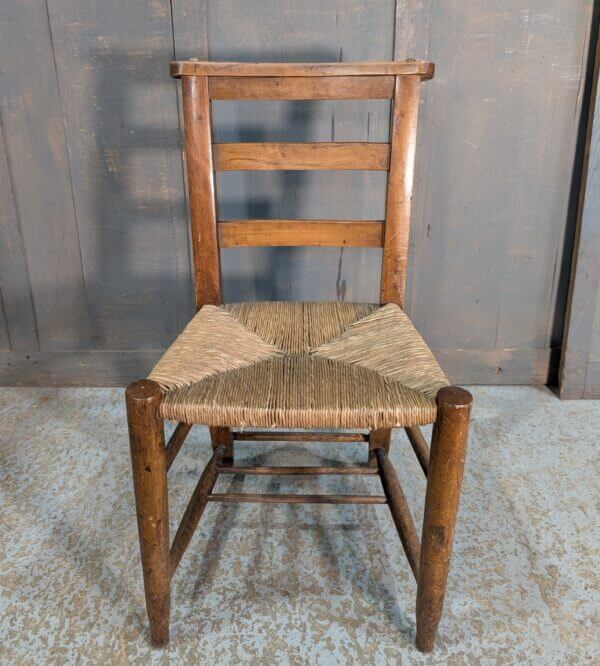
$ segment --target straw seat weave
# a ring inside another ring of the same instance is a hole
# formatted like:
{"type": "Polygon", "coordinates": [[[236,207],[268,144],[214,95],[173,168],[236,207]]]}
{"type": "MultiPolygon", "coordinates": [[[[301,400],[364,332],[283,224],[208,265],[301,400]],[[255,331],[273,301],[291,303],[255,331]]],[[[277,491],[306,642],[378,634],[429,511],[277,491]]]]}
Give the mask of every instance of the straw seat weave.
{"type": "Polygon", "coordinates": [[[398,427],[431,423],[436,417],[435,395],[448,381],[420,334],[399,306],[329,302],[254,302],[202,307],[148,376],[162,386],[161,417],[171,420],[228,427],[367,428],[398,427]]]}

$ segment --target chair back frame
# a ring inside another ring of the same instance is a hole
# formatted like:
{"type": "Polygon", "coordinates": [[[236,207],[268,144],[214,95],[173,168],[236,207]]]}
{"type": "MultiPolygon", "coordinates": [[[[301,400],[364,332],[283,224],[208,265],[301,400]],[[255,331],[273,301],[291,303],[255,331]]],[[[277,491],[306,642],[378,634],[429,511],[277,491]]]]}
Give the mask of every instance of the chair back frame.
{"type": "Polygon", "coordinates": [[[381,273],[380,304],[395,303],[403,307],[407,264],[420,83],[433,77],[433,63],[418,61],[371,63],[321,63],[315,64],[202,62],[192,60],[172,62],[171,75],[182,80],[184,133],[195,284],[196,305],[198,309],[207,304],[219,305],[222,301],[220,258],[220,248],[252,246],[358,246],[383,248],[381,273]],[[218,220],[215,172],[230,170],[284,170],[379,170],[388,171],[385,220],[218,220]],[[392,99],[390,143],[360,142],[278,143],[214,143],[212,137],[211,100],[392,99]]]}

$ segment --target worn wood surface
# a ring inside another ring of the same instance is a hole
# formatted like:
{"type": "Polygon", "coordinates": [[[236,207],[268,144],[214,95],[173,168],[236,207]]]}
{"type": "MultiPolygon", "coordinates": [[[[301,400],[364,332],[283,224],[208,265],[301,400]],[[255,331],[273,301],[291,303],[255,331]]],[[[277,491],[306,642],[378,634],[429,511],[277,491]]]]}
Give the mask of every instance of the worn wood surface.
{"type": "Polygon", "coordinates": [[[394,76],[344,76],[298,77],[210,77],[209,82],[210,99],[221,100],[237,100],[241,99],[254,100],[312,100],[335,99],[391,99],[394,88],[394,76]]]}
{"type": "MultiPolygon", "coordinates": [[[[55,61],[62,105],[59,123],[64,126],[70,171],[70,201],[77,223],[73,232],[61,225],[62,243],[72,239],[79,244],[82,258],[78,259],[85,281],[86,308],[91,327],[92,343],[81,348],[126,350],[163,348],[181,330],[193,312],[188,239],[188,231],[182,223],[184,212],[181,149],[177,112],[177,99],[173,89],[165,85],[161,70],[172,52],[172,33],[169,0],[158,0],[149,12],[145,0],[132,0],[126,3],[75,3],[70,0],[46,0],[55,53],[46,56],[55,61]]],[[[45,280],[54,283],[48,271],[45,280]]]]}
{"type": "Polygon", "coordinates": [[[465,460],[472,398],[468,392],[461,388],[451,386],[440,389],[436,397],[437,417],[433,428],[424,513],[420,555],[416,609],[417,617],[416,645],[419,650],[427,652],[432,650],[441,617],[449,568],[465,460]]]}
{"type": "Polygon", "coordinates": [[[247,143],[223,143],[214,145],[215,169],[220,171],[255,170],[387,170],[389,166],[389,145],[380,143],[339,142],[301,143],[247,143]]]}
{"type": "Polygon", "coordinates": [[[165,450],[167,465],[167,470],[170,468],[186,439],[192,427],[192,424],[179,423],[176,427],[174,431],[166,445],[165,450]]]}
{"type": "MultiPolygon", "coordinates": [[[[59,85],[59,77],[54,59],[53,38],[46,3],[40,0],[26,0],[22,2],[1,3],[0,12],[0,43],[2,66],[0,70],[0,113],[8,163],[12,177],[12,186],[17,208],[34,309],[39,345],[43,350],[67,350],[90,349],[94,346],[78,230],[73,201],[72,179],[64,123],[64,96],[59,85]]],[[[29,307],[26,299],[22,307],[29,307]]]]}
{"type": "Polygon", "coordinates": [[[415,579],[419,581],[419,568],[420,546],[419,540],[409,506],[393,466],[389,459],[387,451],[383,448],[375,448],[376,461],[385,495],[404,550],[415,579]]]}
{"type": "Polygon", "coordinates": [[[414,166],[416,147],[420,77],[415,76],[396,77],[391,124],[391,150],[389,175],[386,198],[386,219],[384,244],[381,273],[380,301],[382,304],[395,303],[403,307],[406,278],[411,216],[414,166]]]}
{"type": "Polygon", "coordinates": [[[219,222],[218,227],[219,244],[221,248],[251,246],[328,246],[383,247],[384,226],[383,221],[338,220],[236,220],[219,222]]]}
{"type": "Polygon", "coordinates": [[[392,430],[389,428],[381,428],[369,431],[368,440],[369,445],[368,450],[368,466],[377,470],[378,464],[376,457],[376,449],[381,448],[388,452],[390,448],[392,430]]]}
{"type": "MultiPolygon", "coordinates": [[[[569,191],[583,87],[592,0],[559,0],[550,7],[515,0],[482,8],[480,3],[419,2],[384,0],[372,3],[308,0],[299,7],[286,1],[276,13],[261,3],[158,0],[149,12],[142,0],[125,3],[75,3],[71,0],[24,0],[0,5],[0,113],[4,140],[0,287],[4,304],[0,324],[1,384],[115,384],[143,376],[193,313],[190,252],[185,215],[180,116],[182,105],[177,83],[168,77],[169,62],[174,59],[258,61],[375,61],[436,58],[438,76],[422,87],[405,305],[453,380],[468,383],[543,383],[555,377],[552,360],[561,342],[574,220],[569,218],[569,191]],[[6,264],[6,237],[17,243],[6,264]]],[[[229,248],[222,253],[224,299],[377,300],[381,250],[372,248],[261,248],[229,248]]],[[[228,172],[218,175],[220,219],[383,219],[384,172],[228,172]]],[[[214,120],[218,141],[388,141],[389,100],[214,101],[214,120]]],[[[588,376],[597,376],[593,358],[588,376]]]]}
{"type": "Polygon", "coordinates": [[[423,78],[432,78],[434,71],[434,63],[413,60],[405,62],[349,62],[327,63],[269,63],[265,62],[253,63],[228,61],[224,62],[202,61],[175,61],[171,63],[171,75],[175,77],[187,75],[241,77],[254,77],[258,76],[271,77],[283,76],[292,77],[349,76],[374,75],[418,75],[423,78]]]}
{"type": "Polygon", "coordinates": [[[209,501],[225,502],[274,503],[301,504],[307,503],[314,504],[387,504],[386,496],[372,495],[332,495],[296,494],[287,494],[283,493],[277,494],[229,493],[217,493],[208,496],[209,501]]]}
{"type": "Polygon", "coordinates": [[[561,398],[600,398],[600,288],[600,89],[598,85],[600,73],[600,41],[596,35],[597,43],[593,77],[591,84],[591,101],[586,135],[584,161],[579,202],[579,213],[573,257],[568,314],[564,336],[559,379],[561,398]]]}
{"type": "Polygon", "coordinates": [[[436,52],[438,78],[423,87],[425,117],[420,124],[416,159],[421,162],[415,195],[424,208],[416,207],[412,222],[413,248],[409,258],[412,268],[406,299],[413,321],[433,348],[504,351],[511,364],[522,365],[521,357],[560,346],[568,276],[570,245],[574,222],[569,209],[571,179],[584,86],[587,42],[591,16],[591,2],[559,2],[547,13],[548,5],[510,1],[485,6],[469,0],[456,4],[431,2],[429,55],[436,52]],[[449,53],[449,61],[444,65],[437,54],[449,53]],[[451,276],[460,276],[460,286],[451,276]]]}
{"type": "Polygon", "coordinates": [[[217,305],[222,302],[221,290],[220,257],[217,236],[217,220],[211,126],[210,118],[211,114],[208,92],[208,78],[200,76],[189,76],[182,81],[183,101],[184,130],[192,245],[195,285],[196,306],[199,310],[205,304],[217,305]]]}
{"type": "Polygon", "coordinates": [[[425,476],[428,474],[430,452],[429,447],[425,439],[419,426],[410,426],[405,428],[405,431],[425,476]]]}
{"type": "Polygon", "coordinates": [[[0,303],[0,318],[4,318],[4,326],[0,325],[0,350],[29,351],[39,349],[39,345],[30,284],[13,184],[7,157],[3,128],[0,122],[0,303]]]}
{"type": "Polygon", "coordinates": [[[305,466],[270,467],[250,466],[231,466],[219,468],[219,473],[232,474],[263,475],[261,476],[294,475],[306,476],[317,475],[372,475],[377,474],[377,470],[369,467],[345,467],[341,466],[333,467],[305,466]]]}
{"type": "Polygon", "coordinates": [[[218,467],[226,451],[226,446],[221,445],[216,447],[211,458],[202,473],[181,520],[170,549],[170,577],[174,574],[193,536],[205,509],[209,498],[218,476],[218,467]]]}
{"type": "Polygon", "coordinates": [[[222,446],[225,447],[225,451],[223,455],[222,462],[223,465],[232,465],[234,460],[234,450],[235,446],[234,442],[233,433],[231,429],[227,427],[211,426],[209,429],[213,451],[222,446]]]}
{"type": "Polygon", "coordinates": [[[167,476],[167,463],[165,449],[163,422],[158,413],[162,390],[156,382],[145,380],[132,383],[125,392],[137,517],[147,610],[150,624],[151,643],[159,648],[166,645],[169,639],[170,584],[169,555],[169,530],[167,476]]]}

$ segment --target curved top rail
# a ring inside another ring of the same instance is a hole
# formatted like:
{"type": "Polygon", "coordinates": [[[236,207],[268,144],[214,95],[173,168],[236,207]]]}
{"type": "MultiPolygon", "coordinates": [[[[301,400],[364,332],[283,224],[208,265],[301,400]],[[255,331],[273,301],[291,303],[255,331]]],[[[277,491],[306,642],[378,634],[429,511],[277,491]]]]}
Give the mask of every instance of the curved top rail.
{"type": "Polygon", "coordinates": [[[348,76],[419,75],[423,80],[431,79],[434,74],[434,64],[426,61],[409,60],[405,61],[371,62],[306,63],[245,63],[186,60],[171,62],[170,70],[173,77],[178,78],[191,75],[231,77],[291,77],[348,76]]]}

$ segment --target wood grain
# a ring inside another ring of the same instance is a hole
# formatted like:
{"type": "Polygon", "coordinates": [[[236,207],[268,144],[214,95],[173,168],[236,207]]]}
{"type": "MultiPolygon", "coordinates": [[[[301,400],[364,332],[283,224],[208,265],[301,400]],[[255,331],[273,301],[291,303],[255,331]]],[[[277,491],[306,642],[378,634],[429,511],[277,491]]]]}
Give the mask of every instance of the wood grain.
{"type": "Polygon", "coordinates": [[[359,76],[370,75],[417,75],[425,79],[431,78],[434,73],[434,63],[421,61],[391,62],[373,62],[305,63],[244,63],[207,61],[203,62],[190,60],[188,61],[175,61],[171,63],[171,76],[180,77],[192,75],[207,76],[250,77],[285,77],[359,76]]]}
{"type": "Polygon", "coordinates": [[[62,92],[62,117],[68,148],[70,180],[68,196],[72,201],[77,217],[76,239],[80,247],[86,292],[85,308],[90,320],[94,338],[91,349],[136,349],[168,346],[193,314],[188,226],[184,222],[185,216],[181,140],[177,127],[178,100],[167,82],[163,51],[172,48],[172,28],[169,13],[146,11],[142,0],[99,6],[67,0],[49,0],[47,4],[51,24],[59,85],[62,92]],[[101,45],[109,34],[111,44],[101,45]],[[153,47],[147,47],[150,33],[153,47]],[[140,271],[142,263],[151,269],[140,271]]]}
{"type": "Polygon", "coordinates": [[[600,38],[596,48],[589,114],[587,125],[577,224],[569,292],[569,300],[565,325],[559,376],[560,397],[564,399],[594,398],[600,396],[600,383],[594,361],[600,360],[600,337],[597,332],[600,321],[600,110],[600,38]]]}
{"type": "Polygon", "coordinates": [[[218,426],[210,426],[209,429],[213,451],[216,451],[217,447],[224,446],[226,451],[224,452],[221,465],[232,465],[234,458],[234,445],[233,434],[230,428],[218,426]]]}
{"type": "Polygon", "coordinates": [[[6,321],[7,338],[5,350],[22,351],[39,350],[39,344],[28,271],[25,258],[25,253],[18,211],[14,194],[14,188],[10,171],[4,138],[4,133],[0,123],[0,297],[6,321]]]}
{"type": "Polygon", "coordinates": [[[390,170],[389,174],[386,203],[386,226],[382,264],[380,299],[381,304],[393,302],[403,307],[404,300],[410,228],[410,220],[416,140],[420,78],[416,76],[396,77],[392,116],[390,170]]]}
{"type": "Polygon", "coordinates": [[[323,100],[346,99],[391,99],[394,88],[394,76],[338,76],[303,77],[209,77],[209,93],[212,100],[323,100]]]}
{"type": "Polygon", "coordinates": [[[377,470],[369,467],[345,467],[341,466],[335,467],[303,466],[281,466],[277,467],[255,466],[232,466],[219,468],[219,473],[232,474],[259,475],[265,476],[292,475],[308,476],[317,475],[372,475],[377,474],[377,470]]]}
{"type": "Polygon", "coordinates": [[[219,247],[278,246],[329,246],[382,247],[383,243],[384,225],[382,221],[339,220],[234,220],[218,222],[219,247]]]}
{"type": "Polygon", "coordinates": [[[213,145],[215,169],[219,171],[238,170],[388,170],[390,149],[387,143],[334,142],[308,143],[249,143],[222,143],[213,145]]]}
{"type": "Polygon", "coordinates": [[[419,581],[419,568],[420,544],[411,513],[405,496],[393,466],[384,448],[376,448],[375,455],[381,480],[391,513],[410,566],[416,580],[419,581]]]}
{"type": "Polygon", "coordinates": [[[465,459],[472,398],[468,392],[458,387],[443,387],[436,396],[437,416],[433,431],[425,503],[421,545],[416,609],[417,615],[417,628],[416,645],[419,650],[427,652],[433,649],[437,629],[441,616],[449,567],[465,459]]]}
{"type": "MultiPolygon", "coordinates": [[[[423,269],[423,265],[418,265],[415,259],[419,254],[420,245],[428,240],[423,231],[431,221],[427,219],[426,203],[428,192],[427,183],[430,161],[436,159],[436,144],[431,140],[430,123],[437,113],[441,111],[434,102],[429,104],[429,99],[435,99],[435,91],[426,86],[420,91],[424,102],[420,104],[419,117],[420,130],[417,139],[417,158],[415,164],[414,184],[415,189],[411,209],[411,233],[409,251],[410,259],[407,266],[407,289],[404,298],[404,310],[414,315],[421,304],[416,304],[412,308],[413,284],[413,273],[423,269]]],[[[411,0],[395,0],[395,19],[394,60],[404,60],[417,53],[426,61],[429,56],[429,45],[431,37],[431,21],[434,8],[434,0],[422,0],[418,3],[411,0]]]]}
{"type": "Polygon", "coordinates": [[[195,281],[196,304],[198,309],[206,304],[216,305],[221,303],[220,262],[216,224],[216,196],[212,152],[211,146],[210,105],[208,93],[208,81],[206,77],[189,76],[183,79],[183,98],[185,147],[195,281]]]}
{"type": "Polygon", "coordinates": [[[426,441],[419,426],[411,426],[405,427],[405,431],[425,476],[428,474],[429,460],[430,452],[426,441]]]}
{"type": "Polygon", "coordinates": [[[378,465],[375,451],[379,448],[384,449],[388,454],[390,449],[392,429],[388,428],[381,428],[379,429],[371,430],[369,434],[369,441],[368,464],[370,468],[378,469],[378,465]]]}
{"type": "Polygon", "coordinates": [[[163,423],[158,414],[161,397],[160,385],[150,380],[142,380],[129,385],[125,393],[136,506],[137,520],[147,609],[150,625],[151,643],[160,648],[169,642],[170,584],[169,563],[169,533],[167,473],[163,423]]]}
{"type": "Polygon", "coordinates": [[[239,493],[220,493],[208,495],[209,501],[238,503],[239,502],[279,504],[277,503],[298,504],[386,504],[388,500],[383,496],[371,495],[325,495],[303,494],[261,494],[239,493]]]}
{"type": "Polygon", "coordinates": [[[192,427],[192,424],[178,423],[165,448],[167,464],[167,470],[170,468],[187,437],[192,427]]]}
{"type": "Polygon", "coordinates": [[[217,446],[211,458],[202,473],[184,513],[170,549],[170,577],[174,574],[193,536],[204,511],[211,492],[216,482],[218,475],[218,467],[226,451],[226,446],[217,446]]]}
{"type": "MultiPolygon", "coordinates": [[[[81,350],[94,348],[94,336],[90,322],[86,285],[78,236],[78,222],[74,208],[64,118],[64,109],[55,63],[55,53],[46,4],[38,2],[3,3],[0,13],[0,46],[2,53],[2,66],[0,70],[0,113],[14,196],[21,224],[20,228],[25,252],[40,348],[44,350],[81,350]],[[35,44],[35,48],[23,49],[25,43],[35,44]]],[[[29,338],[34,350],[38,342],[33,342],[32,333],[29,338]]],[[[7,206],[8,202],[1,201],[0,208],[7,206]]]]}

